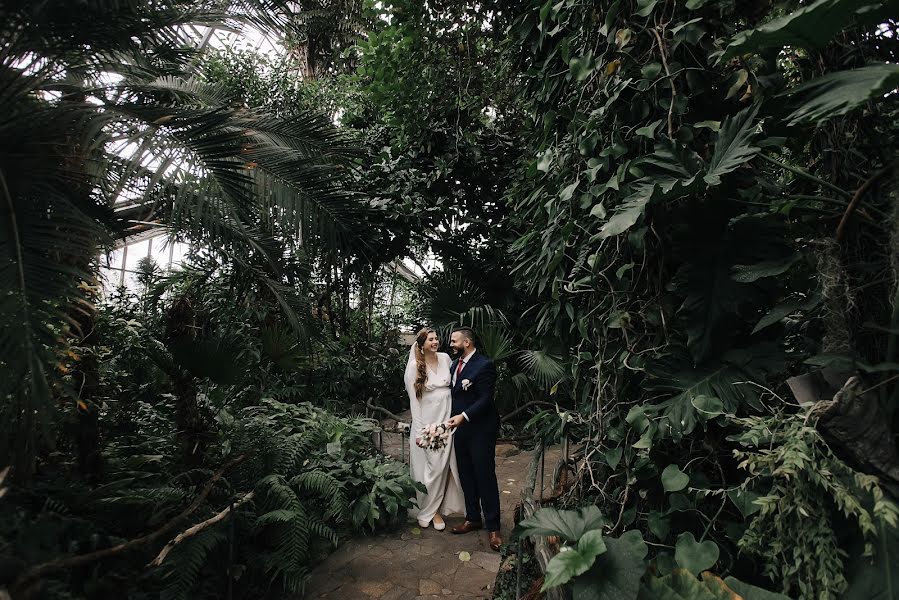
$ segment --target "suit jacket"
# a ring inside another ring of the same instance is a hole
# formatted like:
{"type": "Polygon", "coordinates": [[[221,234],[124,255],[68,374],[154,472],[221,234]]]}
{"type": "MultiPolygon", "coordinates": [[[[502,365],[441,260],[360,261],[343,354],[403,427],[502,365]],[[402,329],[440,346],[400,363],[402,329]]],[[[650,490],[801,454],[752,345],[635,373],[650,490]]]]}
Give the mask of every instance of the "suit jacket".
{"type": "MultiPolygon", "coordinates": [[[[463,369],[452,388],[452,415],[458,415],[464,412],[468,417],[468,423],[464,424],[461,428],[482,429],[495,429],[498,425],[499,419],[494,400],[497,374],[494,363],[485,355],[480,352],[475,352],[463,369]],[[472,383],[465,390],[462,382],[467,380],[472,383]]],[[[451,375],[455,373],[459,359],[455,359],[451,367],[451,375]]]]}

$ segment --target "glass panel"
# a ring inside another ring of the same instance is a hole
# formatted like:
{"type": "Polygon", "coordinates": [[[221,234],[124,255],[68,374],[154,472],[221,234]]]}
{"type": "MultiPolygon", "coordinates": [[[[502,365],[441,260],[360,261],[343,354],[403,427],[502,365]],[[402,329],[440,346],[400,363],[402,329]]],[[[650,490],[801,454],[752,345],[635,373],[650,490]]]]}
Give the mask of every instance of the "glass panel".
{"type": "Polygon", "coordinates": [[[168,267],[170,244],[165,236],[160,236],[152,239],[152,257],[159,267],[164,270],[168,267]]]}
{"type": "Polygon", "coordinates": [[[99,271],[100,280],[106,293],[113,291],[119,284],[122,271],[105,267],[101,267],[99,271]]]}
{"type": "Polygon", "coordinates": [[[138,261],[142,258],[148,256],[149,246],[149,240],[145,240],[128,246],[125,267],[126,270],[136,270],[138,261]]]}
{"type": "Polygon", "coordinates": [[[136,293],[140,290],[140,286],[137,279],[137,273],[127,272],[125,274],[125,286],[129,292],[136,293]]]}
{"type": "Polygon", "coordinates": [[[172,245],[172,268],[180,265],[189,251],[189,248],[188,244],[180,242],[174,242],[172,245]]]}

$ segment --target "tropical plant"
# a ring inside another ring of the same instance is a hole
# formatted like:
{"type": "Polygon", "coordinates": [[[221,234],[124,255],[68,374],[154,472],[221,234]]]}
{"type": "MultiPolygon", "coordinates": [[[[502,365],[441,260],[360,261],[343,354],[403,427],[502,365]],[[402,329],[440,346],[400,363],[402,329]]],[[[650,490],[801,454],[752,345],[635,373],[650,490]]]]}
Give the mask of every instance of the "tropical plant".
{"type": "Polygon", "coordinates": [[[673,600],[679,598],[703,599],[726,598],[742,598],[760,600],[787,600],[784,596],[758,588],[730,577],[724,581],[707,571],[715,565],[718,555],[717,546],[712,542],[697,543],[691,534],[678,540],[675,558],[677,567],[662,576],[657,575],[658,565],[648,565],[645,559],[648,549],[640,532],[635,530],[628,531],[617,538],[605,537],[602,530],[610,526],[594,505],[574,511],[545,508],[519,523],[514,533],[515,537],[542,536],[555,536],[563,541],[558,553],[548,562],[541,591],[568,584],[573,600],[633,598],[639,600],[673,600]],[[696,579],[702,571],[702,580],[696,579]]]}
{"type": "Polygon", "coordinates": [[[20,477],[32,472],[39,441],[37,435],[49,420],[51,389],[60,389],[54,373],[62,347],[58,339],[76,335],[82,326],[78,314],[90,315],[93,299],[86,291],[95,279],[92,261],[115,238],[158,225],[217,251],[279,298],[284,291],[282,276],[272,258],[274,234],[293,230],[305,239],[333,243],[346,226],[342,218],[353,204],[337,185],[353,150],[325,118],[310,112],[278,117],[233,105],[213,87],[192,79],[193,62],[200,50],[191,47],[191,25],[259,28],[275,32],[290,15],[290,3],[265,0],[222,4],[213,2],[123,3],[90,2],[65,8],[25,2],[6,4],[1,32],[4,91],[1,100],[3,148],[0,164],[3,197],[2,284],[4,292],[0,312],[3,333],[0,358],[5,374],[2,394],[11,396],[4,421],[15,424],[12,451],[20,477]]]}
{"type": "Polygon", "coordinates": [[[844,565],[845,553],[838,538],[848,536],[847,524],[851,523],[864,543],[863,556],[873,557],[878,538],[885,536],[885,530],[896,530],[899,525],[899,509],[885,494],[877,477],[855,471],[833,454],[815,428],[806,422],[806,416],[781,414],[768,417],[748,417],[742,422],[743,430],[733,439],[744,448],[733,452],[750,477],[739,489],[754,499],[745,512],[753,517],[738,543],[742,551],[755,555],[762,562],[764,571],[772,580],[782,582],[783,591],[805,597],[842,599],[849,587],[844,565]]]}
{"type": "MultiPolygon", "coordinates": [[[[888,2],[791,2],[752,7],[715,0],[683,3],[621,0],[590,4],[531,2],[511,26],[509,47],[521,75],[517,88],[534,120],[524,129],[522,159],[505,198],[511,214],[504,224],[518,235],[511,247],[518,286],[526,291],[526,335],[537,344],[563,348],[568,386],[557,407],[533,418],[530,424],[539,434],[566,431],[569,439],[584,444],[570,457],[579,467],[564,503],[595,503],[612,518],[609,536],[619,536],[634,526],[665,547],[714,543],[720,570],[762,584],[738,542],[760,516],[741,512],[753,506],[750,496],[726,497],[723,492],[751,479],[732,456],[735,424],[722,415],[806,414],[790,401],[786,378],[825,366],[823,377],[860,368],[876,394],[866,394],[856,410],[869,415],[873,396],[894,397],[895,321],[895,196],[888,191],[895,172],[895,95],[881,96],[893,86],[894,40],[880,41],[895,29],[895,5],[888,2]]],[[[779,539],[786,553],[797,552],[805,569],[836,548],[857,547],[858,540],[832,538],[834,526],[813,527],[806,522],[798,544],[798,529],[779,539]]],[[[843,477],[886,477],[868,452],[843,477]]],[[[793,560],[778,562],[775,584],[803,594],[782,572],[796,573],[793,560]]],[[[828,494],[822,514],[842,523],[841,509],[828,494]]],[[[890,536],[884,512],[869,529],[880,539],[890,536]]],[[[853,562],[838,554],[827,577],[849,570],[853,562]]],[[[764,497],[776,482],[760,477],[756,493],[764,497]]],[[[830,463],[818,447],[812,473],[830,463]]],[[[873,496],[844,481],[858,499],[873,496]]],[[[671,553],[655,546],[650,551],[657,561],[671,553]]],[[[892,453],[888,434],[878,452],[892,453]]],[[[843,589],[828,578],[826,594],[843,589]]],[[[834,452],[843,452],[838,439],[828,439],[834,452]]],[[[889,409],[892,433],[896,431],[894,407],[889,409]]],[[[804,598],[823,591],[811,586],[804,598]]]]}
{"type": "Polygon", "coordinates": [[[148,544],[134,547],[135,561],[113,552],[100,570],[117,582],[120,594],[153,593],[169,598],[220,597],[230,583],[239,595],[276,598],[286,592],[301,593],[313,565],[348,534],[382,528],[406,512],[419,485],[411,480],[407,470],[375,455],[370,436],[375,426],[367,420],[337,417],[308,404],[288,404],[266,399],[235,414],[224,408],[215,422],[220,441],[210,445],[217,459],[233,466],[218,479],[205,468],[181,470],[176,453],[160,453],[160,449],[171,448],[174,412],[169,406],[142,403],[127,410],[128,428],[121,421],[116,442],[105,446],[107,484],[92,487],[64,480],[41,479],[28,488],[14,487],[11,498],[22,510],[9,512],[0,522],[4,537],[3,553],[22,558],[9,565],[14,590],[20,591],[35,583],[33,567],[44,568],[38,582],[45,588],[67,593],[108,589],[94,569],[67,571],[52,559],[65,552],[71,561],[94,550],[109,551],[110,541],[137,537],[141,532],[154,531],[190,505],[195,523],[161,549],[148,544]],[[367,500],[366,514],[360,519],[359,498],[367,500]]]}

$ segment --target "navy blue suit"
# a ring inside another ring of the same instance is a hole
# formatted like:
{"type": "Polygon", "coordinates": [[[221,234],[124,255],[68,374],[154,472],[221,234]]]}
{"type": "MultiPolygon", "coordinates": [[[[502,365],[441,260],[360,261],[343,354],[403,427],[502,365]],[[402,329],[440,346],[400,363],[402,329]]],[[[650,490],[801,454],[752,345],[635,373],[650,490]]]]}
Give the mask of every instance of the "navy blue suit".
{"type": "MultiPolygon", "coordinates": [[[[500,511],[499,494],[495,469],[495,449],[499,425],[499,417],[493,400],[497,378],[494,363],[487,357],[479,352],[475,352],[456,379],[452,389],[452,416],[466,414],[469,418],[456,429],[454,442],[461,486],[465,497],[466,521],[480,522],[483,508],[484,523],[488,531],[500,531],[500,511]],[[471,384],[465,390],[462,384],[467,379],[471,384]]],[[[451,375],[455,374],[459,359],[452,362],[451,375]]]]}

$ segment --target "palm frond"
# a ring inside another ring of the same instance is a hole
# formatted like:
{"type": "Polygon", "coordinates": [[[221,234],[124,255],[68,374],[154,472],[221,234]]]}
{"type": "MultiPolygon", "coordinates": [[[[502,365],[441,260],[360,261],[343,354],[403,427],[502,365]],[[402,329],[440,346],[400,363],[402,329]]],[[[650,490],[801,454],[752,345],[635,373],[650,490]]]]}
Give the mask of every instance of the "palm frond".
{"type": "Polygon", "coordinates": [[[423,312],[422,317],[426,319],[427,323],[436,328],[449,328],[459,323],[465,313],[474,307],[482,304],[483,294],[478,288],[461,274],[448,272],[441,272],[428,279],[423,285],[421,292],[423,297],[423,312]]]}
{"type": "Polygon", "coordinates": [[[529,376],[539,383],[539,385],[548,391],[552,387],[564,379],[566,375],[566,364],[561,358],[540,350],[524,350],[519,355],[521,362],[529,376]]]}

